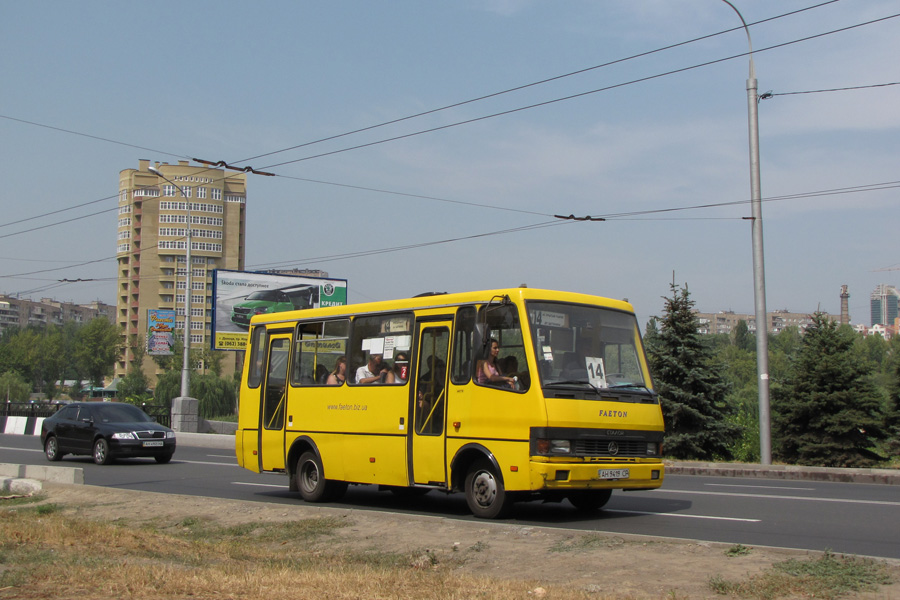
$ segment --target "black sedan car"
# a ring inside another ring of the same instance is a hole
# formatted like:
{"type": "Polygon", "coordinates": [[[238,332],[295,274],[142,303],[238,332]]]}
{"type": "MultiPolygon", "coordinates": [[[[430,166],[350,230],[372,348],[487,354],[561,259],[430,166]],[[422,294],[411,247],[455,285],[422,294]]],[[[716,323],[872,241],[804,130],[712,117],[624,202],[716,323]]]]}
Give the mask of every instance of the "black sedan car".
{"type": "Polygon", "coordinates": [[[80,402],[67,405],[52,416],[44,420],[41,427],[41,439],[46,457],[51,461],[59,461],[65,454],[92,455],[94,462],[100,465],[109,464],[117,458],[138,457],[152,457],[159,463],[169,463],[176,449],[175,433],[170,429],[157,423],[139,408],[129,404],[110,402],[80,402]]]}

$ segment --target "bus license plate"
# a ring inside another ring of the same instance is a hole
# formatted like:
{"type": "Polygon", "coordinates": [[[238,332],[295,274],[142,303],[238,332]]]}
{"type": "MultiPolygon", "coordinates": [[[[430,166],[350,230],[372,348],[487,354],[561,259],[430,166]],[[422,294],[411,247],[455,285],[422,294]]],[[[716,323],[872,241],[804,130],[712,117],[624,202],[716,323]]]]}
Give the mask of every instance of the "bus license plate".
{"type": "Polygon", "coordinates": [[[620,479],[628,479],[630,475],[629,469],[600,469],[597,476],[601,479],[611,480],[620,479]]]}
{"type": "Polygon", "coordinates": [[[161,447],[165,444],[164,443],[163,441],[144,441],[143,443],[143,447],[161,447]]]}

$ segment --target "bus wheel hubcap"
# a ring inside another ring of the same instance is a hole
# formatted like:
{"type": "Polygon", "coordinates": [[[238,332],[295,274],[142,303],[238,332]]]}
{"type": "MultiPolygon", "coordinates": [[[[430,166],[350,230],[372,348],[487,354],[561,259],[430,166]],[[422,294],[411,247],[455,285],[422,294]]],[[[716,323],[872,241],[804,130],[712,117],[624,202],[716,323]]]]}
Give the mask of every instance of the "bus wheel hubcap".
{"type": "Polygon", "coordinates": [[[497,494],[497,489],[495,480],[492,474],[488,472],[479,472],[473,480],[474,497],[480,506],[490,506],[496,498],[497,494]]]}

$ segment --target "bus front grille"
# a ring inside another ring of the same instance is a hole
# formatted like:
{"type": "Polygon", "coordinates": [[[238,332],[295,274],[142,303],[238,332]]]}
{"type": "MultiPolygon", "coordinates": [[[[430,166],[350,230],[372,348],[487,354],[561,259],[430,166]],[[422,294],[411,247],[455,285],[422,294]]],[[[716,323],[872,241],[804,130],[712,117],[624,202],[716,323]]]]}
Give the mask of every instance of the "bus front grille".
{"type": "Polygon", "coordinates": [[[596,457],[647,457],[647,441],[600,439],[581,439],[575,441],[574,452],[575,456],[596,457]]]}

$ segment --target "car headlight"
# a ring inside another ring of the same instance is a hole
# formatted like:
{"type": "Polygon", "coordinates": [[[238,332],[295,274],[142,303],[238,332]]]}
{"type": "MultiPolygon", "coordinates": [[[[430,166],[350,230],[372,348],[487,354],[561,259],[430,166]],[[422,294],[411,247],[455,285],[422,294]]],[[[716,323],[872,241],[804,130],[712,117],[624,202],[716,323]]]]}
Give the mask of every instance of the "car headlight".
{"type": "Polygon", "coordinates": [[[132,432],[117,432],[119,433],[114,433],[111,437],[118,440],[127,439],[137,439],[136,434],[132,432]]]}
{"type": "Polygon", "coordinates": [[[166,438],[169,439],[174,439],[175,437],[175,432],[173,431],[167,431],[166,434],[166,438]]]}

